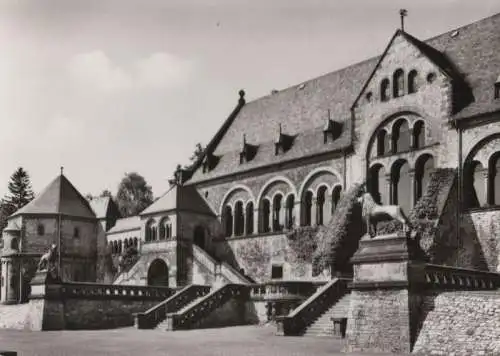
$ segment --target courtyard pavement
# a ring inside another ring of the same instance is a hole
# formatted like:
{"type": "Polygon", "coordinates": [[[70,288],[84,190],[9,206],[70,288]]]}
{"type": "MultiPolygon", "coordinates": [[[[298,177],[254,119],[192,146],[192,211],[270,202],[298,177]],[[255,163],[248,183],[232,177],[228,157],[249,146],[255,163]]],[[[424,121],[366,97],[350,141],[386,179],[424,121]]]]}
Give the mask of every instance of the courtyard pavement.
{"type": "Polygon", "coordinates": [[[342,341],[331,338],[299,337],[280,337],[274,335],[275,327],[244,326],[227,328],[183,331],[167,332],[156,330],[137,330],[133,328],[127,328],[111,330],[87,331],[69,331],[37,332],[13,330],[0,330],[0,351],[17,351],[19,356],[97,355],[131,355],[152,356],[157,355],[180,356],[228,356],[233,355],[250,356],[300,356],[307,355],[322,356],[347,355],[340,352],[342,341]]]}

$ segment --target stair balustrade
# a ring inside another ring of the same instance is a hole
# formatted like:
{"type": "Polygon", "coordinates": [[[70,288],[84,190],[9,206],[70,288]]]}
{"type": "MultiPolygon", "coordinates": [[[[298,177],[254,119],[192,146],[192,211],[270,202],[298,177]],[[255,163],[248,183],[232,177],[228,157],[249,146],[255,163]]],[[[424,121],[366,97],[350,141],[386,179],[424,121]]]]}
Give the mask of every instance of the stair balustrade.
{"type": "Polygon", "coordinates": [[[335,278],[319,289],[298,307],[292,311],[289,315],[276,317],[277,326],[279,335],[292,336],[298,336],[303,334],[308,326],[310,325],[343,297],[349,291],[348,284],[351,280],[346,278],[335,278]]]}
{"type": "Polygon", "coordinates": [[[151,329],[155,327],[166,319],[168,313],[172,313],[181,309],[193,301],[208,294],[212,288],[208,286],[189,285],[167,299],[153,307],[142,313],[137,313],[135,316],[135,326],[139,329],[151,329]]]}
{"type": "Polygon", "coordinates": [[[248,300],[249,292],[249,287],[241,284],[227,284],[199,299],[199,301],[188,307],[175,313],[167,314],[167,330],[190,329],[209,315],[210,313],[219,308],[234,298],[241,298],[244,300],[248,300]]]}

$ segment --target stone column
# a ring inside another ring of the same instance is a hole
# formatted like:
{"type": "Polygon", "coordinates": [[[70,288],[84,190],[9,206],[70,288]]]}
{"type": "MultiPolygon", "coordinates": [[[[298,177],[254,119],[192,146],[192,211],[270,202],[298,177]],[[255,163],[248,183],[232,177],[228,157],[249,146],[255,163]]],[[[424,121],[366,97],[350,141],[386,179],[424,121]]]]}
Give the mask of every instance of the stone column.
{"type": "Polygon", "coordinates": [[[389,204],[394,204],[394,191],[392,181],[392,177],[391,173],[389,173],[385,175],[385,177],[388,195],[388,201],[384,204],[391,205],[389,204]]]}
{"type": "MultiPolygon", "coordinates": [[[[482,202],[483,201],[484,203],[480,206],[485,206],[490,204],[490,198],[489,200],[490,195],[489,190],[490,190],[489,179],[489,172],[487,168],[486,168],[481,171],[481,175],[484,187],[484,194],[482,202]]],[[[481,202],[481,199],[479,199],[480,201],[481,202]]]]}
{"type": "Polygon", "coordinates": [[[315,198],[313,198],[311,204],[311,226],[316,226],[317,224],[317,199],[315,198]]]}
{"type": "Polygon", "coordinates": [[[422,295],[419,294],[421,283],[425,277],[423,270],[423,254],[416,241],[410,238],[408,233],[398,233],[360,241],[359,248],[351,260],[354,266],[354,273],[348,319],[345,351],[350,352],[391,353],[402,354],[410,353],[416,337],[416,311],[422,300],[422,295]]]}
{"type": "Polygon", "coordinates": [[[412,209],[415,205],[417,201],[417,183],[415,177],[416,179],[416,173],[414,169],[410,169],[408,173],[410,181],[411,189],[410,200],[411,198],[410,205],[410,209],[412,209]]]}
{"type": "Polygon", "coordinates": [[[253,217],[253,230],[254,234],[256,234],[260,232],[259,229],[259,210],[257,206],[254,210],[253,217]]]}
{"type": "Polygon", "coordinates": [[[302,207],[303,207],[300,200],[298,200],[294,202],[293,212],[292,215],[294,220],[293,225],[292,227],[295,228],[300,227],[301,221],[302,207]]]}

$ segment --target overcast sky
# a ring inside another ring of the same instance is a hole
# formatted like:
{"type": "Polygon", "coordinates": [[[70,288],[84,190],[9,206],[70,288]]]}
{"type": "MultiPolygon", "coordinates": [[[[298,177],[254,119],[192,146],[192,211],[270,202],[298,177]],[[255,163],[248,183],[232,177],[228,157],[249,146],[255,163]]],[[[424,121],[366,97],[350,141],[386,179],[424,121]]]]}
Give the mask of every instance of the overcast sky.
{"type": "Polygon", "coordinates": [[[66,175],[84,195],[108,189],[114,193],[124,172],[137,171],[152,185],[155,196],[166,190],[176,163],[186,163],[197,142],[207,143],[237,103],[239,89],[245,89],[248,100],[269,94],[272,89],[281,89],[381,53],[399,24],[398,8],[407,7],[406,30],[421,40],[500,12],[500,0],[377,0],[69,0],[1,0],[0,8],[0,194],[4,193],[11,173],[20,165],[30,173],[35,191],[39,193],[59,172],[59,167],[64,166],[66,175]]]}

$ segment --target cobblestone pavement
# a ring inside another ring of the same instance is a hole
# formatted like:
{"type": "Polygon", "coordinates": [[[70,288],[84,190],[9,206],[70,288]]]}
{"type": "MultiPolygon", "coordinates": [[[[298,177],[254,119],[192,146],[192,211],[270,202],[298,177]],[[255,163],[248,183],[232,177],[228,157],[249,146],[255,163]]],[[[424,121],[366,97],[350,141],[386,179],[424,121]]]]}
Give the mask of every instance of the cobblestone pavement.
{"type": "Polygon", "coordinates": [[[299,337],[279,337],[273,335],[275,329],[271,327],[245,326],[228,328],[167,332],[155,330],[137,330],[133,328],[93,331],[74,331],[36,332],[12,330],[0,330],[0,350],[17,351],[19,356],[49,356],[68,355],[74,356],[85,355],[136,355],[147,356],[152,355],[184,356],[247,355],[258,356],[262,355],[283,356],[299,356],[306,355],[323,356],[346,355],[341,353],[341,341],[329,338],[299,337]]]}

